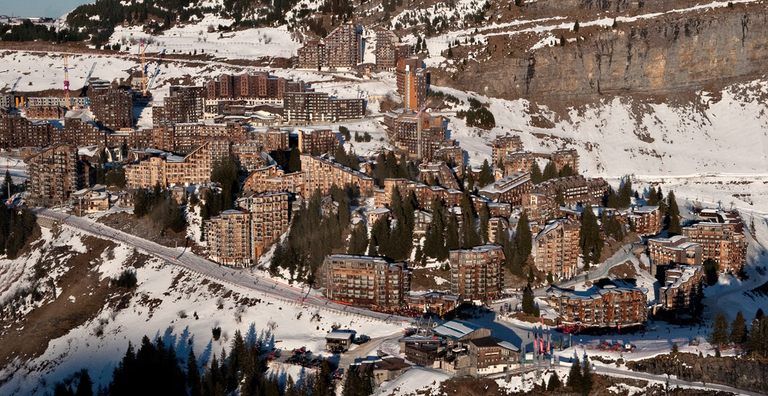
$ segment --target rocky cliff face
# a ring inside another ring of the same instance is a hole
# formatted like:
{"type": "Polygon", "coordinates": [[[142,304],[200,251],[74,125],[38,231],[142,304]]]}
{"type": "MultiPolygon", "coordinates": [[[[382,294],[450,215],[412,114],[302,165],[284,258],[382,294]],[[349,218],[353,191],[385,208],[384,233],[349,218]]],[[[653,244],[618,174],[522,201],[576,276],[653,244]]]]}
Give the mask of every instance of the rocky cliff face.
{"type": "MultiPolygon", "coordinates": [[[[435,72],[435,83],[448,85],[468,90],[478,90],[487,95],[507,98],[558,99],[588,99],[607,94],[633,94],[662,95],[702,89],[714,89],[723,85],[756,77],[765,73],[768,62],[768,8],[759,4],[699,12],[694,15],[672,13],[666,16],[629,23],[620,22],[617,28],[591,27],[581,29],[578,33],[554,31],[555,35],[564,34],[579,40],[569,40],[563,45],[542,48],[534,51],[510,50],[500,56],[498,51],[485,62],[469,62],[466,72],[448,75],[435,72]]],[[[508,43],[515,40],[515,36],[502,38],[508,43]]],[[[488,44],[494,48],[500,44],[497,40],[488,44]]]]}

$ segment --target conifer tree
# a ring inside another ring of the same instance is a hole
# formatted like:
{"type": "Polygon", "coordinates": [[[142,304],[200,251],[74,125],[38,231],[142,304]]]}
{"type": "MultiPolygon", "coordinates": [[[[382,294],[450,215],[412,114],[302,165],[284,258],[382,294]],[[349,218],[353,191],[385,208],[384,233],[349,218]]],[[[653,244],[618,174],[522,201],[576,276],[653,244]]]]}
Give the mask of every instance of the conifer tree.
{"type": "Polygon", "coordinates": [[[189,394],[191,396],[202,396],[202,392],[200,380],[200,374],[197,363],[193,348],[190,348],[187,360],[187,385],[190,391],[189,394]]]}
{"type": "Polygon", "coordinates": [[[458,224],[455,216],[450,210],[446,214],[445,240],[446,250],[455,250],[461,248],[461,242],[459,236],[458,224]]]}
{"type": "Polygon", "coordinates": [[[551,374],[546,389],[549,392],[553,392],[560,388],[561,387],[561,383],[556,371],[551,374]]]}
{"type": "Polygon", "coordinates": [[[487,159],[483,162],[478,178],[478,183],[480,187],[484,187],[494,182],[495,180],[493,172],[487,159]]]}
{"type": "Polygon", "coordinates": [[[670,236],[676,235],[680,235],[682,232],[680,221],[680,215],[679,208],[676,202],[675,196],[673,191],[670,191],[667,196],[668,224],[668,232],[670,236]]]}
{"type": "Polygon", "coordinates": [[[735,344],[742,344],[746,342],[747,338],[747,331],[746,322],[744,317],[741,311],[738,311],[737,315],[731,325],[730,341],[735,344]]]}
{"type": "Polygon", "coordinates": [[[713,258],[708,258],[704,261],[703,265],[706,281],[709,286],[713,286],[717,283],[719,275],[719,264],[713,258]]]}
{"type": "Polygon", "coordinates": [[[627,176],[621,179],[621,184],[618,195],[618,208],[628,208],[630,205],[633,192],[631,180],[629,176],[627,176]]]}
{"type": "Polygon", "coordinates": [[[521,268],[527,262],[532,250],[532,235],[527,215],[524,211],[519,218],[517,225],[514,238],[515,248],[515,265],[521,268]]]}
{"type": "Polygon", "coordinates": [[[531,166],[531,182],[534,184],[538,184],[544,181],[542,173],[537,161],[534,160],[531,166]]]}
{"type": "Polygon", "coordinates": [[[354,227],[350,235],[350,242],[349,246],[348,253],[354,255],[365,255],[369,242],[367,228],[363,225],[359,225],[354,227]]]}
{"type": "Polygon", "coordinates": [[[480,238],[483,243],[489,243],[489,227],[490,213],[487,205],[482,205],[478,213],[479,217],[480,227],[480,238]]]}
{"type": "Polygon", "coordinates": [[[556,178],[558,177],[558,172],[555,164],[551,161],[549,161],[545,167],[543,173],[542,177],[544,181],[556,178]]]}
{"type": "Polygon", "coordinates": [[[583,359],[582,370],[581,387],[581,391],[582,395],[589,395],[591,392],[593,384],[593,381],[591,369],[591,365],[587,356],[585,352],[583,359]]]}
{"type": "Polygon", "coordinates": [[[712,331],[710,338],[710,343],[716,346],[720,346],[724,345],[728,343],[728,325],[727,320],[724,314],[720,313],[716,315],[712,331]]]}
{"type": "Polygon", "coordinates": [[[82,370],[79,376],[79,380],[76,392],[75,391],[75,396],[93,396],[93,383],[89,375],[87,370],[82,370]]]}
{"type": "Polygon", "coordinates": [[[585,268],[588,268],[590,264],[599,262],[603,243],[596,217],[593,212],[591,206],[587,205],[583,210],[582,214],[580,236],[580,245],[584,258],[585,268]]]}
{"type": "Polygon", "coordinates": [[[537,317],[538,317],[540,313],[538,307],[535,303],[534,297],[530,282],[526,286],[523,292],[522,305],[522,309],[524,313],[537,317]]]}
{"type": "Polygon", "coordinates": [[[574,352],[573,362],[571,367],[569,371],[567,382],[567,386],[573,391],[577,392],[581,390],[583,385],[581,364],[580,360],[574,352]]]}

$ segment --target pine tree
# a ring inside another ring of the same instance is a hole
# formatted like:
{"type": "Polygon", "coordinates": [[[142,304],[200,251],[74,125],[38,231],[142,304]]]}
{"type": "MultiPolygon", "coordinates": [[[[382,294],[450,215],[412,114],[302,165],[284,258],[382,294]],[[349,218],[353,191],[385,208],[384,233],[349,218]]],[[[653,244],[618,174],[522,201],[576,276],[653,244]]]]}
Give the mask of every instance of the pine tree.
{"type": "Polygon", "coordinates": [[[542,177],[544,181],[556,178],[558,177],[558,172],[555,164],[551,161],[549,161],[545,167],[543,173],[542,177]]]}
{"type": "Polygon", "coordinates": [[[618,208],[626,208],[630,206],[633,192],[631,180],[629,176],[627,176],[621,179],[621,184],[618,195],[618,208]]]}
{"type": "Polygon", "coordinates": [[[591,369],[591,365],[587,356],[585,352],[583,359],[582,370],[581,387],[581,391],[582,395],[589,395],[592,389],[593,381],[591,369]]]}
{"type": "Polygon", "coordinates": [[[580,245],[584,258],[585,268],[588,268],[590,264],[599,262],[603,243],[596,217],[593,212],[591,206],[588,205],[583,208],[581,223],[580,238],[580,245]]]}
{"type": "Polygon", "coordinates": [[[737,315],[731,325],[730,341],[735,344],[743,344],[747,339],[747,331],[746,322],[744,317],[741,311],[738,311],[737,315]]]}
{"type": "Polygon", "coordinates": [[[93,383],[89,375],[87,370],[82,370],[79,376],[79,380],[76,392],[75,391],[75,396],[93,396],[93,383]]]}
{"type": "Polygon", "coordinates": [[[427,230],[424,245],[424,253],[426,256],[434,258],[441,261],[446,259],[448,256],[447,250],[445,246],[445,241],[444,237],[445,223],[443,217],[443,209],[441,201],[436,199],[431,203],[432,220],[427,230]]]}
{"type": "Polygon", "coordinates": [[[537,162],[534,160],[531,166],[531,182],[534,184],[538,184],[544,181],[542,173],[540,168],[537,162]]]}
{"type": "Polygon", "coordinates": [[[553,392],[560,388],[561,387],[561,383],[556,371],[551,374],[546,389],[549,392],[553,392]]]}
{"type": "Polygon", "coordinates": [[[573,391],[577,392],[581,390],[583,385],[582,376],[582,372],[580,360],[574,352],[573,362],[568,374],[567,385],[573,391]]]}
{"type": "Polygon", "coordinates": [[[487,159],[483,162],[478,178],[478,183],[480,187],[484,187],[494,182],[495,180],[493,172],[487,159]]]}
{"type": "Polygon", "coordinates": [[[515,265],[521,268],[527,262],[532,250],[532,234],[530,230],[530,226],[528,221],[527,214],[523,211],[517,224],[514,240],[515,246],[515,265]]]}
{"type": "Polygon", "coordinates": [[[480,232],[480,237],[483,243],[489,243],[489,227],[490,213],[488,207],[484,203],[481,207],[479,212],[480,232]]]}
{"type": "Polygon", "coordinates": [[[536,306],[534,297],[530,282],[526,286],[523,292],[522,303],[522,309],[525,314],[531,315],[537,317],[539,316],[539,308],[536,306]]]}
{"type": "Polygon", "coordinates": [[[352,229],[350,236],[350,242],[349,246],[348,253],[354,255],[365,255],[369,242],[367,228],[363,225],[358,225],[352,229]]]}
{"type": "Polygon", "coordinates": [[[703,265],[706,281],[709,286],[715,285],[717,283],[719,275],[719,265],[713,258],[709,258],[704,261],[703,265]]]}
{"type": "Polygon", "coordinates": [[[724,314],[720,313],[716,315],[715,320],[710,338],[710,343],[716,346],[720,346],[728,344],[728,325],[727,320],[724,314]]]}
{"type": "Polygon", "coordinates": [[[196,358],[194,352],[191,347],[187,359],[187,385],[190,391],[189,396],[201,396],[202,392],[200,378],[200,374],[196,358]]]}
{"type": "Polygon", "coordinates": [[[682,231],[680,221],[680,215],[679,208],[676,202],[675,196],[673,191],[670,191],[667,197],[667,202],[668,212],[667,216],[668,220],[668,232],[670,236],[679,235],[683,232],[682,231]]]}
{"type": "Polygon", "coordinates": [[[445,246],[448,251],[453,250],[459,249],[461,246],[459,235],[458,224],[455,216],[452,212],[448,211],[446,214],[447,218],[446,220],[445,237],[445,246]]]}

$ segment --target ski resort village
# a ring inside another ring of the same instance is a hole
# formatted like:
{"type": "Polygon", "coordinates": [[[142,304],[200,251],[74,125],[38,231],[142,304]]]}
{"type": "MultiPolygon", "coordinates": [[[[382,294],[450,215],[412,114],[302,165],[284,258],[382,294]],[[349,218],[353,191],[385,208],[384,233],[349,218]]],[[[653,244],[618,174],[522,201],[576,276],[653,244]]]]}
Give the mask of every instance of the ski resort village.
{"type": "Polygon", "coordinates": [[[280,0],[96,0],[59,17],[0,17],[0,395],[434,395],[758,395],[768,393],[768,163],[768,3],[764,0],[716,1],[466,0],[280,0]]]}

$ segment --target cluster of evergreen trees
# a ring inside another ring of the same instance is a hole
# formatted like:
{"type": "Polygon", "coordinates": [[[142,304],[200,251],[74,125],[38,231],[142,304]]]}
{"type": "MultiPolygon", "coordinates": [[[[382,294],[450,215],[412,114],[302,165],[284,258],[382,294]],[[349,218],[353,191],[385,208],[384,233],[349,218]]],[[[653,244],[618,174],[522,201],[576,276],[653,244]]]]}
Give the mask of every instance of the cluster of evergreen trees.
{"type": "Polygon", "coordinates": [[[542,172],[537,162],[534,161],[531,168],[531,183],[537,184],[560,177],[574,176],[577,173],[567,163],[559,172],[554,162],[549,161],[542,172]]]}
{"type": "MultiPolygon", "coordinates": [[[[404,260],[410,258],[413,245],[412,239],[415,222],[414,212],[418,206],[416,196],[412,193],[404,199],[396,187],[393,193],[389,208],[391,217],[382,217],[373,224],[367,254],[375,256],[384,256],[396,260],[404,260]]],[[[361,241],[353,241],[350,245],[360,245],[361,241]]],[[[353,238],[358,236],[353,233],[353,238]]]]}
{"type": "Polygon", "coordinates": [[[16,25],[0,24],[0,35],[3,41],[44,41],[60,43],[60,42],[79,41],[83,39],[83,36],[75,31],[67,29],[62,29],[57,32],[53,26],[49,27],[33,23],[29,20],[25,20],[20,24],[16,25]]]}
{"type": "Polygon", "coordinates": [[[296,381],[291,378],[284,382],[276,376],[267,375],[267,368],[261,345],[251,339],[245,340],[237,330],[228,351],[223,350],[219,356],[214,355],[209,365],[198,360],[191,348],[185,359],[176,355],[173,345],[168,346],[160,336],[153,342],[145,335],[137,352],[130,343],[124,356],[116,369],[109,385],[94,392],[92,382],[86,370],[75,374],[71,380],[54,385],[54,396],[89,396],[94,394],[114,396],[152,394],[174,396],[220,396],[236,394],[247,396],[295,396],[311,394],[315,396],[328,396],[333,395],[332,366],[324,359],[316,374],[309,373],[296,381]]]}
{"type": "Polygon", "coordinates": [[[385,178],[403,178],[411,180],[418,180],[418,176],[419,172],[416,164],[406,159],[402,154],[399,159],[394,152],[388,151],[377,155],[372,176],[377,185],[383,187],[385,178]]]}
{"type": "MultiPolygon", "coordinates": [[[[300,153],[297,147],[293,147],[290,151],[286,151],[278,150],[270,152],[270,155],[275,161],[286,173],[290,173],[297,172],[301,170],[301,164],[300,153]]],[[[321,153],[312,153],[312,155],[318,155],[321,153]]]]}
{"type": "Polygon", "coordinates": [[[590,363],[588,358],[585,353],[581,362],[575,354],[574,356],[574,360],[568,375],[567,385],[572,390],[570,391],[579,393],[583,395],[589,395],[592,389],[594,381],[590,363]]]}
{"type": "Polygon", "coordinates": [[[505,263],[508,269],[514,274],[518,276],[523,276],[524,272],[524,268],[529,259],[532,249],[532,233],[531,233],[527,214],[523,212],[517,224],[513,239],[510,239],[507,232],[499,233],[497,243],[502,246],[505,256],[505,263]]]}
{"type": "Polygon", "coordinates": [[[348,153],[344,148],[343,145],[339,144],[334,152],[334,157],[335,161],[351,169],[356,170],[360,170],[360,162],[358,156],[350,149],[348,153]]]}
{"type": "Polygon", "coordinates": [[[20,210],[10,209],[0,202],[0,255],[6,254],[8,258],[15,258],[26,245],[28,240],[33,234],[36,224],[36,215],[27,209],[20,210]]]}
{"type": "Polygon", "coordinates": [[[470,109],[466,110],[461,110],[456,113],[456,116],[461,119],[465,119],[467,125],[471,127],[476,127],[489,130],[495,127],[495,118],[486,105],[473,98],[469,98],[470,109]]]}
{"type": "Polygon", "coordinates": [[[431,204],[430,211],[432,215],[432,220],[427,229],[424,244],[423,251],[417,251],[417,256],[421,258],[431,257],[440,261],[448,259],[450,250],[461,249],[467,249],[487,243],[488,233],[488,223],[489,215],[486,208],[477,213],[473,204],[469,193],[465,192],[462,197],[459,208],[460,214],[456,213],[445,206],[442,200],[434,200],[431,204]],[[461,216],[461,227],[457,217],[461,216]]]}
{"type": "Polygon", "coordinates": [[[170,191],[162,189],[158,183],[152,191],[143,189],[137,190],[134,194],[134,216],[138,218],[149,216],[155,224],[159,225],[163,231],[169,229],[175,232],[180,232],[186,229],[186,220],[184,211],[176,200],[172,196],[170,191]]]}
{"type": "Polygon", "coordinates": [[[600,262],[601,253],[604,243],[601,233],[600,226],[598,225],[597,218],[594,213],[591,206],[588,205],[583,208],[581,219],[580,242],[580,246],[583,256],[585,269],[588,269],[591,264],[600,262]]]}
{"type": "Polygon", "coordinates": [[[720,313],[715,316],[711,334],[710,335],[710,343],[714,345],[719,350],[720,347],[732,344],[738,346],[745,347],[746,352],[755,356],[768,357],[768,318],[765,317],[762,309],[758,309],[754,319],[751,324],[751,329],[747,329],[747,324],[743,314],[740,310],[729,326],[728,322],[724,314],[720,313]]]}
{"type": "Polygon", "coordinates": [[[326,214],[323,213],[323,203],[320,193],[316,192],[298,211],[294,212],[289,232],[286,239],[276,245],[270,265],[270,271],[275,275],[280,268],[289,270],[291,280],[301,280],[313,285],[315,278],[315,274],[326,256],[335,251],[340,251],[344,246],[345,237],[348,231],[351,217],[350,210],[351,203],[359,196],[359,191],[353,188],[341,189],[333,185],[331,192],[331,198],[338,206],[332,204],[326,206],[326,214]],[[335,209],[329,210],[330,205],[335,209]]]}

